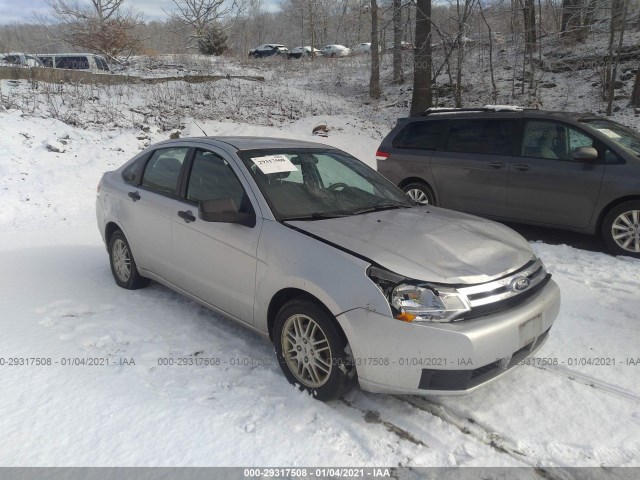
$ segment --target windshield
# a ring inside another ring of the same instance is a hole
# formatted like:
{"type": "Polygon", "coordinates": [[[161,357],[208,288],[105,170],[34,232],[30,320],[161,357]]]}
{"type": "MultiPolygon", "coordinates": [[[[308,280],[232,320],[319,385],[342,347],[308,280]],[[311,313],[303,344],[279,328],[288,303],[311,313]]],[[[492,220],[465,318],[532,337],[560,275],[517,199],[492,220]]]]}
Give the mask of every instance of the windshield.
{"type": "Polygon", "coordinates": [[[620,124],[608,120],[600,119],[595,119],[591,120],[583,120],[582,122],[595,129],[609,138],[614,142],[630,150],[636,155],[640,156],[640,134],[633,130],[620,124]]]}
{"type": "Polygon", "coordinates": [[[355,215],[385,209],[411,207],[412,203],[404,193],[383,177],[360,161],[342,152],[333,150],[301,149],[293,149],[281,150],[269,149],[239,152],[240,157],[253,176],[275,215],[283,220],[304,219],[319,219],[355,215]]]}

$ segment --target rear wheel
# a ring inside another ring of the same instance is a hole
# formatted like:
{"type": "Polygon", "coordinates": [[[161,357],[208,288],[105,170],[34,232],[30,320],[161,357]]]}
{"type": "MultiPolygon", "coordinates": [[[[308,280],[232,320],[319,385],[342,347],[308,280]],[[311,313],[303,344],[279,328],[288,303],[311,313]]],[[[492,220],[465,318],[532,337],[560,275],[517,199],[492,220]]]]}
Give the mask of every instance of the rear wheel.
{"type": "Polygon", "coordinates": [[[355,382],[355,366],[346,340],[337,326],[334,318],[316,303],[302,299],[295,299],[286,304],[277,315],[273,335],[276,354],[282,371],[289,382],[308,392],[318,399],[324,401],[338,398],[351,389],[355,382]]]}
{"type": "Polygon", "coordinates": [[[611,210],[604,219],[602,226],[602,236],[609,250],[616,255],[625,255],[640,258],[640,201],[630,201],[621,204],[611,210]]]}
{"type": "Polygon", "coordinates": [[[424,183],[420,182],[413,182],[403,187],[402,190],[415,202],[421,205],[435,205],[435,198],[433,193],[430,187],[424,183]]]}
{"type": "Polygon", "coordinates": [[[129,245],[123,233],[119,229],[110,236],[108,248],[112,273],[117,285],[123,288],[132,290],[146,287],[150,281],[148,278],[142,277],[139,273],[129,245]]]}

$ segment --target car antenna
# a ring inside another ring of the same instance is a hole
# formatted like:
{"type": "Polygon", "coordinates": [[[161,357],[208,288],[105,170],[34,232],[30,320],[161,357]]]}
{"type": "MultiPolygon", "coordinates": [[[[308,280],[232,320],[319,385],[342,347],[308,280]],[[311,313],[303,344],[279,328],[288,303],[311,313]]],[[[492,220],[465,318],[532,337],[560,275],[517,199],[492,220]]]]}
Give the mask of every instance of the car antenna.
{"type": "Polygon", "coordinates": [[[194,121],[192,122],[201,130],[204,135],[208,137],[207,133],[194,121]]]}

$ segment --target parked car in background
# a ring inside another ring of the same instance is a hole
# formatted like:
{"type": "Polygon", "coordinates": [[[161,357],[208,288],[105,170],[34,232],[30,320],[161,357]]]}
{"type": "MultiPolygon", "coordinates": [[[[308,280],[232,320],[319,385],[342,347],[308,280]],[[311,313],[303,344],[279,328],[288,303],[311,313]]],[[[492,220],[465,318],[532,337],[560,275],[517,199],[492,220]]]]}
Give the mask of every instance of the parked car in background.
{"type": "Polygon", "coordinates": [[[601,235],[612,253],[640,258],[640,133],[610,120],[590,114],[552,112],[505,106],[489,106],[475,109],[432,109],[417,117],[401,119],[383,141],[377,153],[377,170],[400,187],[417,203],[435,205],[501,220],[519,222],[601,235]]]}
{"type": "Polygon", "coordinates": [[[321,51],[310,46],[299,46],[292,49],[288,52],[288,57],[291,58],[296,59],[314,56],[317,56],[319,53],[321,51]]]}
{"type": "Polygon", "coordinates": [[[104,174],[99,183],[96,207],[98,227],[107,248],[114,280],[123,289],[146,287],[150,278],[261,334],[272,341],[280,367],[288,380],[323,400],[339,398],[358,380],[364,390],[389,393],[452,394],[466,393],[502,375],[542,347],[560,308],[560,291],[525,239],[504,225],[450,210],[414,206],[404,193],[372,169],[341,150],[321,144],[293,140],[258,137],[205,137],[170,140],[149,147],[118,169],[104,174]]]}
{"type": "Polygon", "coordinates": [[[110,71],[108,64],[103,56],[87,53],[58,53],[54,54],[38,54],[37,56],[45,67],[53,68],[79,70],[83,70],[97,73],[110,71]]]}
{"type": "MultiPolygon", "coordinates": [[[[400,42],[402,50],[413,50],[414,48],[414,44],[409,42],[403,41],[400,42]]],[[[393,51],[395,43],[394,45],[393,41],[392,43],[388,44],[387,51],[393,51]]]]}
{"type": "Polygon", "coordinates": [[[272,56],[285,56],[288,54],[288,50],[286,46],[279,44],[262,44],[256,48],[249,51],[249,56],[255,58],[262,58],[272,56]]]}
{"type": "Polygon", "coordinates": [[[334,44],[324,46],[320,51],[320,54],[325,57],[331,57],[329,58],[338,57],[343,57],[347,56],[351,53],[350,49],[342,45],[334,44]]]}
{"type": "Polygon", "coordinates": [[[37,57],[33,55],[16,52],[9,53],[0,53],[0,65],[20,66],[27,67],[43,67],[42,63],[37,57]]]}
{"type": "MultiPolygon", "coordinates": [[[[351,53],[355,55],[366,54],[370,54],[371,52],[371,43],[360,43],[356,45],[351,49],[351,53]]],[[[381,51],[381,49],[379,46],[379,51],[381,51]]]]}

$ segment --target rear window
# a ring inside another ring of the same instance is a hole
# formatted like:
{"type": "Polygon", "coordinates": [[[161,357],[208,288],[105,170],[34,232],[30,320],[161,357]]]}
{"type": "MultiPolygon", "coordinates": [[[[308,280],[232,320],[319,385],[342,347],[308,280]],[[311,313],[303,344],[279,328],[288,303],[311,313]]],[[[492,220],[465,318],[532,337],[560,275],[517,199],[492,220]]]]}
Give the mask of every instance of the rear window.
{"type": "Polygon", "coordinates": [[[484,154],[501,155],[509,155],[511,152],[511,145],[513,133],[513,121],[505,119],[483,119],[479,120],[452,120],[446,146],[446,151],[450,152],[484,154]]]}
{"type": "Polygon", "coordinates": [[[56,68],[69,69],[89,69],[89,62],[87,56],[74,56],[72,57],[56,57],[56,68]]]}
{"type": "Polygon", "coordinates": [[[414,122],[410,123],[403,128],[394,139],[392,143],[393,147],[398,148],[416,149],[435,150],[441,136],[444,132],[447,123],[443,121],[422,121],[420,122],[414,122]]]}

